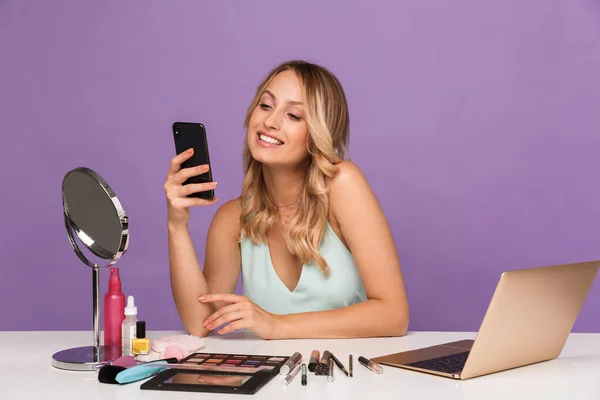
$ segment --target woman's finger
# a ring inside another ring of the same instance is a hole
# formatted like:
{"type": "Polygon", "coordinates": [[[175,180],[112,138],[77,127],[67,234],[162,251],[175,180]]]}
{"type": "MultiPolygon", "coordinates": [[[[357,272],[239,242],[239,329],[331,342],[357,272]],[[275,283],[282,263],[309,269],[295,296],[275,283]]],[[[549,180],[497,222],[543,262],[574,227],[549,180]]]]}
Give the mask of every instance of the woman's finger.
{"type": "Polygon", "coordinates": [[[215,294],[211,294],[203,295],[199,297],[199,301],[204,302],[214,302],[221,301],[231,303],[236,303],[244,299],[246,297],[230,293],[217,293],[215,294]]]}
{"type": "Polygon", "coordinates": [[[179,198],[172,201],[172,207],[177,209],[181,209],[188,208],[196,206],[203,206],[210,205],[215,203],[219,200],[216,198],[209,200],[198,198],[189,198],[185,197],[183,198],[179,198]]]}
{"type": "Polygon", "coordinates": [[[230,312],[226,313],[212,322],[205,327],[210,330],[211,330],[230,322],[241,320],[247,315],[247,311],[238,310],[240,311],[230,312]]]}
{"type": "Polygon", "coordinates": [[[176,174],[181,168],[181,164],[188,159],[193,155],[193,148],[191,148],[181,153],[172,158],[171,161],[168,174],[167,176],[168,178],[176,174]]]}
{"type": "Polygon", "coordinates": [[[181,193],[185,196],[189,195],[193,193],[198,193],[208,191],[213,189],[216,188],[217,184],[216,182],[207,182],[209,183],[204,183],[188,184],[180,187],[180,189],[181,193]]]}
{"type": "Polygon", "coordinates": [[[225,314],[238,311],[242,308],[240,308],[239,303],[234,303],[229,305],[222,307],[218,310],[208,317],[207,317],[203,323],[204,327],[210,323],[225,314]]]}
{"type": "Polygon", "coordinates": [[[181,184],[189,178],[195,176],[201,175],[209,171],[209,167],[206,163],[198,166],[186,168],[181,169],[171,177],[172,181],[177,184],[181,184]]]}
{"type": "Polygon", "coordinates": [[[248,323],[245,319],[239,319],[229,324],[221,329],[216,333],[220,334],[224,334],[237,330],[245,328],[249,328],[248,323]]]}

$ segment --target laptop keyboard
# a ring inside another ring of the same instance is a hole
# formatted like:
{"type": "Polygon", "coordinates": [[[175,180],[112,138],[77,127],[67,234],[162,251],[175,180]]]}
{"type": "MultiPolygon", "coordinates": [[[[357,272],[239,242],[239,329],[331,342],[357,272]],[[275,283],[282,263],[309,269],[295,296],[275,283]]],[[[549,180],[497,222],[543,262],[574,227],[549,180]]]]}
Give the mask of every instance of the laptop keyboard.
{"type": "Polygon", "coordinates": [[[406,365],[418,368],[436,371],[446,373],[457,373],[461,372],[466,362],[467,358],[469,354],[469,350],[465,352],[449,355],[427,360],[425,360],[413,363],[406,365]]]}

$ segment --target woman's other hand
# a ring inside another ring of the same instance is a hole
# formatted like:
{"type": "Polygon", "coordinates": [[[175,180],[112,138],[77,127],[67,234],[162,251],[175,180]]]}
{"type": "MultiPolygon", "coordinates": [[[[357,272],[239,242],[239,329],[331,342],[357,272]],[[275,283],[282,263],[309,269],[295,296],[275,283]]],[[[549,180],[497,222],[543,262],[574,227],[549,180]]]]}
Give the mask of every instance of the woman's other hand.
{"type": "Polygon", "coordinates": [[[218,327],[227,324],[216,333],[220,334],[224,334],[235,330],[247,328],[264,339],[277,339],[277,329],[280,323],[278,316],[267,312],[244,296],[226,293],[204,295],[199,297],[199,301],[203,303],[216,302],[225,302],[230,304],[222,307],[206,319],[203,324],[206,329],[213,330],[218,327]]]}

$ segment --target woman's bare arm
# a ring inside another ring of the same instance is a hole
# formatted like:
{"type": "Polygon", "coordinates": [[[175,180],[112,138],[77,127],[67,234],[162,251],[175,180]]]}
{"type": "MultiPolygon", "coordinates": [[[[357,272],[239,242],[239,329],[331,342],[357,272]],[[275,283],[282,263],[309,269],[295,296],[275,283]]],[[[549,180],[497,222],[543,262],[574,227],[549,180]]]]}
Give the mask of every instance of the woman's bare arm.
{"type": "Polygon", "coordinates": [[[340,170],[333,179],[331,185],[330,199],[334,214],[352,254],[363,281],[368,299],[364,302],[333,310],[277,316],[280,320],[277,338],[313,338],[317,337],[338,338],[381,336],[402,336],[407,332],[409,320],[409,309],[405,287],[395,244],[386,219],[381,208],[366,179],[358,167],[347,161],[340,164],[340,170]]]}
{"type": "Polygon", "coordinates": [[[210,333],[202,325],[204,319],[217,310],[223,304],[203,304],[198,301],[198,297],[204,294],[219,292],[233,293],[240,273],[240,252],[238,243],[239,229],[239,214],[237,201],[232,201],[223,205],[215,214],[208,231],[206,244],[204,268],[200,266],[188,228],[179,224],[169,224],[168,236],[171,288],[178,313],[186,330],[191,334],[203,337],[210,333]]]}

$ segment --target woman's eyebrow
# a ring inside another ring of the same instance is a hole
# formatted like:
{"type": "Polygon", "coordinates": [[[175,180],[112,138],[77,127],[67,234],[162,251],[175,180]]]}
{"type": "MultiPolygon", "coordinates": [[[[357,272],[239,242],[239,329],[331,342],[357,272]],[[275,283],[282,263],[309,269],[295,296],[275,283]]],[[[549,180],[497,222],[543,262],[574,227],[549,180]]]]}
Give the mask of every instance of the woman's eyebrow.
{"type": "MultiPolygon", "coordinates": [[[[303,105],[303,103],[299,101],[293,101],[289,100],[291,101],[287,101],[287,103],[294,105],[303,105]]],[[[265,94],[270,95],[268,96],[272,97],[275,101],[276,97],[273,93],[268,90],[265,90],[264,93],[265,94]]]]}

